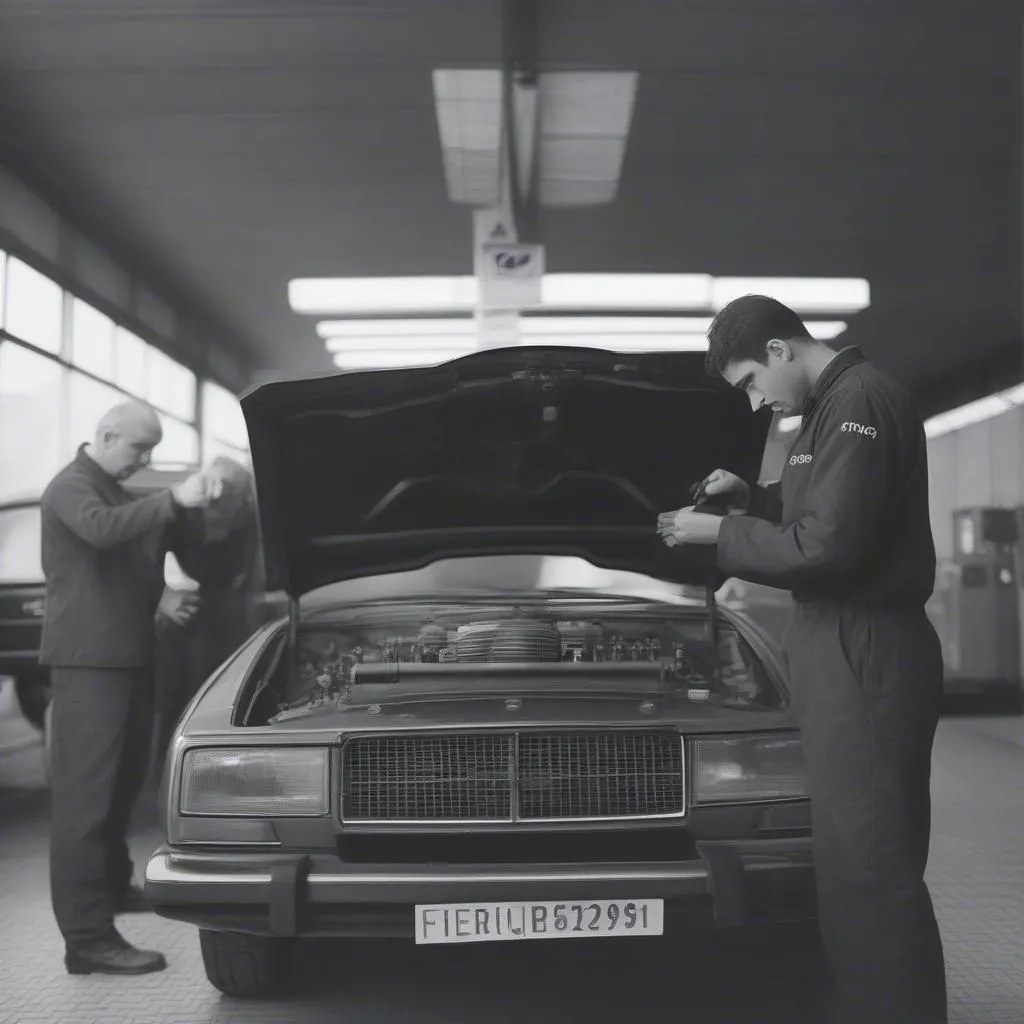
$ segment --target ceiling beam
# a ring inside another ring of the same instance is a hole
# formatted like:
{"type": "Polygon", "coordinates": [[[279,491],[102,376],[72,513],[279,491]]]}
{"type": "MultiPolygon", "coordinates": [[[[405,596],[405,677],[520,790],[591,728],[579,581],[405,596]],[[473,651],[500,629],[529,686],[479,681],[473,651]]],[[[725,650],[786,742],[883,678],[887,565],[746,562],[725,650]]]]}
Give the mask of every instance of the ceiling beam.
{"type": "Polygon", "coordinates": [[[540,0],[503,0],[502,15],[503,112],[511,210],[519,242],[536,242],[538,197],[537,170],[539,132],[538,63],[540,0]]]}
{"type": "MultiPolygon", "coordinates": [[[[192,369],[216,378],[220,376],[208,363],[202,351],[207,344],[216,344],[236,366],[240,376],[247,380],[253,369],[252,351],[225,322],[217,311],[201,299],[170,268],[166,258],[137,243],[115,209],[74,176],[74,172],[53,153],[32,146],[8,131],[0,131],[0,163],[32,193],[53,210],[64,234],[69,230],[77,233],[104,252],[131,280],[133,289],[141,285],[152,291],[173,309],[177,325],[176,337],[163,340],[173,345],[184,345],[193,364],[192,369]]],[[[240,390],[244,381],[220,381],[235,390],[240,390]]],[[[136,311],[127,308],[121,312],[136,317],[136,311]]],[[[59,270],[70,273],[70,267],[64,266],[59,270]]]]}

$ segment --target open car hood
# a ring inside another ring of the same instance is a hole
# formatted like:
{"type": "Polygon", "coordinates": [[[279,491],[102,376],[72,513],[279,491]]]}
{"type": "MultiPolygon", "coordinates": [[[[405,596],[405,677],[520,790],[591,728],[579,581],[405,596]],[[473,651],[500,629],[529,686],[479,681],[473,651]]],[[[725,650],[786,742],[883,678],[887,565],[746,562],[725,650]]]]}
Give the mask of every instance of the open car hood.
{"type": "Polygon", "coordinates": [[[752,482],[759,472],[771,414],[751,412],[746,396],[706,377],[701,353],[620,354],[596,349],[521,347],[483,351],[437,366],[350,373],[266,384],[242,398],[257,486],[269,587],[297,596],[323,585],[360,576],[412,569],[445,557],[520,553],[577,555],[599,566],[638,572],[674,582],[720,584],[714,545],[667,548],[655,532],[657,513],[690,504],[689,487],[720,466],[752,482]]]}

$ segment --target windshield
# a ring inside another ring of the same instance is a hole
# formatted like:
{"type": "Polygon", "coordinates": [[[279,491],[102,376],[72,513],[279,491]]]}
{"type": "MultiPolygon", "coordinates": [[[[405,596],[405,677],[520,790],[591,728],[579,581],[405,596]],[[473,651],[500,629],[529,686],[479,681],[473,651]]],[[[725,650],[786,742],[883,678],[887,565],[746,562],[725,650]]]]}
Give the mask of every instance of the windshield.
{"type": "Polygon", "coordinates": [[[44,580],[41,559],[40,537],[41,533],[41,519],[39,505],[0,509],[0,583],[38,583],[44,580]]]}

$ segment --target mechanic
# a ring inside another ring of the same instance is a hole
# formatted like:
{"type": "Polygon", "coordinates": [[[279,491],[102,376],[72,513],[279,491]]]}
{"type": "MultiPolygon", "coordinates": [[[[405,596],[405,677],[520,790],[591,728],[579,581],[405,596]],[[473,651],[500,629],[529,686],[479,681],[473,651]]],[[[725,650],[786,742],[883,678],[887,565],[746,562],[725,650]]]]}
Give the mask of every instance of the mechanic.
{"type": "Polygon", "coordinates": [[[931,756],[944,682],[940,642],[923,608],[935,585],[935,555],[929,517],[926,439],[913,397],[897,382],[871,365],[856,346],[835,349],[813,339],[795,312],[770,297],[750,295],[733,300],[715,317],[709,332],[708,371],[747,393],[753,408],[803,417],[779,484],[760,489],[719,468],[703,482],[704,493],[728,497],[729,514],[715,517],[689,508],[661,514],[657,528],[668,545],[717,543],[717,564],[726,575],[792,591],[795,610],[785,644],[794,709],[801,732],[810,793],[820,930],[834,985],[836,1019],[846,1024],[946,1024],[947,1014],[944,959],[939,931],[924,876],[929,849],[931,756]]]}
{"type": "Polygon", "coordinates": [[[197,646],[198,661],[193,676],[196,681],[204,680],[253,633],[260,623],[254,611],[255,598],[264,590],[261,550],[255,499],[255,485],[251,474],[239,463],[226,457],[218,457],[209,464],[208,471],[217,475],[222,482],[223,492],[217,500],[204,509],[205,535],[201,558],[191,573],[199,583],[202,605],[198,622],[202,635],[202,643],[197,646]]]}
{"type": "Polygon", "coordinates": [[[132,810],[146,776],[152,727],[152,657],[157,607],[168,617],[188,617],[173,591],[162,596],[166,547],[181,547],[188,534],[185,509],[201,507],[216,495],[217,480],[198,472],[174,488],[135,501],[120,484],[147,463],[162,434],[159,418],[150,407],[131,401],[111,409],[99,423],[93,445],[81,445],[74,460],[52,479],[41,499],[43,569],[46,580],[46,607],[40,661],[51,668],[53,699],[51,731],[51,893],[55,915],[66,944],[65,964],[69,973],[143,974],[166,967],[162,954],[133,947],[114,928],[114,914],[148,909],[142,890],[131,884],[132,864],[125,837],[132,810]]]}
{"type": "Polygon", "coordinates": [[[181,569],[199,590],[194,619],[184,623],[160,617],[157,628],[157,658],[158,738],[155,746],[158,754],[166,750],[181,714],[204,681],[263,623],[257,611],[258,598],[265,590],[252,474],[236,461],[223,456],[212,460],[206,470],[222,481],[222,494],[202,510],[202,546],[191,545],[193,559],[180,562],[181,569]]]}

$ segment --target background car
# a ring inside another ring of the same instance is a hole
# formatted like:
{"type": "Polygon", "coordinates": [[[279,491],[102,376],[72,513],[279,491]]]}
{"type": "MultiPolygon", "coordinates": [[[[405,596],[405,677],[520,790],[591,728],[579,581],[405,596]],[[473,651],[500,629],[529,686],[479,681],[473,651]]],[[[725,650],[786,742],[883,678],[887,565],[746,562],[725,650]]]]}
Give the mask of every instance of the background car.
{"type": "Polygon", "coordinates": [[[50,690],[48,672],[39,665],[38,658],[45,606],[45,586],[40,559],[40,515],[38,501],[18,501],[0,506],[0,674],[13,678],[19,705],[25,718],[39,729],[43,729],[50,690]]]}
{"type": "Polygon", "coordinates": [[[268,584],[290,595],[289,616],[260,630],[206,682],[182,717],[169,748],[162,791],[167,840],[147,864],[145,890],[157,914],[197,924],[207,976],[216,987],[235,996],[274,996],[290,984],[296,938],[398,936],[424,943],[658,935],[680,928],[729,928],[814,919],[810,820],[801,750],[777,647],[749,618],[716,602],[722,579],[712,547],[665,548],[654,529],[658,511],[685,505],[692,485],[718,466],[753,480],[760,465],[769,417],[751,412],[746,397],[709,380],[697,354],[620,356],[594,350],[521,348],[484,352],[432,368],[360,373],[268,385],[243,398],[258,490],[268,584]]]}

